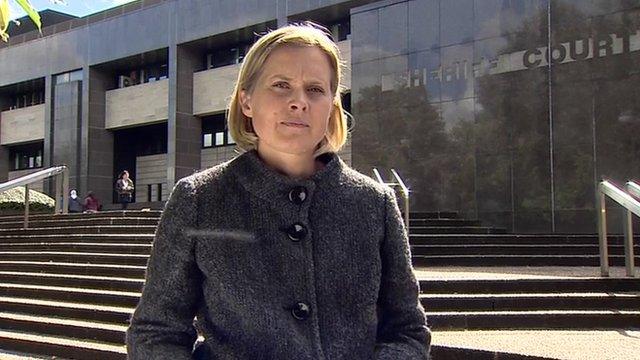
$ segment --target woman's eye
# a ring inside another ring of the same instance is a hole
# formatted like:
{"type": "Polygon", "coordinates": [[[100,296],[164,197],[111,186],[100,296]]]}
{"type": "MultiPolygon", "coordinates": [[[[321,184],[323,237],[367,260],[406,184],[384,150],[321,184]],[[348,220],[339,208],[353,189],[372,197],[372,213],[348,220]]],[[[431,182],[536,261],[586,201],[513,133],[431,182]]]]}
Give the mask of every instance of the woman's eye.
{"type": "Polygon", "coordinates": [[[283,82],[278,82],[272,85],[277,88],[287,89],[289,87],[287,83],[283,82]]]}
{"type": "Polygon", "coordinates": [[[322,94],[324,93],[324,89],[319,87],[311,87],[313,88],[309,88],[309,91],[322,94]]]}

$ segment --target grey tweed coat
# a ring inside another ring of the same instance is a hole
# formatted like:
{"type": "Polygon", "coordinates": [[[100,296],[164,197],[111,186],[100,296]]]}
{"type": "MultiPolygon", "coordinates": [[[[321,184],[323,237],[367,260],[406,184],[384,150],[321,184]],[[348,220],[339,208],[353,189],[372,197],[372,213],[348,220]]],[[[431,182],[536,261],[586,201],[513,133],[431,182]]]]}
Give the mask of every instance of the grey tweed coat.
{"type": "Polygon", "coordinates": [[[244,360],[277,359],[379,359],[427,359],[430,337],[423,309],[418,301],[418,284],[412,272],[407,236],[392,190],[353,170],[334,154],[324,154],[320,159],[327,165],[308,180],[290,179],[265,166],[253,150],[231,161],[180,180],[173,190],[157,229],[142,296],[127,332],[127,346],[130,359],[190,359],[197,334],[192,324],[195,314],[211,359],[240,359],[244,360]]]}

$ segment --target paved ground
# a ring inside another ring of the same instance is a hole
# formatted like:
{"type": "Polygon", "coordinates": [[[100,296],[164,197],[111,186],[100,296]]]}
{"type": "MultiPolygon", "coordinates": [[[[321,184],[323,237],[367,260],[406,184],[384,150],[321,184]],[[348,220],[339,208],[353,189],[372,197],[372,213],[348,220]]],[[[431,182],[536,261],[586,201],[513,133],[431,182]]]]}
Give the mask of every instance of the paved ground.
{"type": "MultiPolygon", "coordinates": [[[[597,359],[636,360],[640,359],[640,323],[639,328],[631,330],[571,331],[543,330],[489,331],[437,331],[433,333],[432,344],[445,346],[505,352],[567,360],[586,360],[597,359]]],[[[441,267],[439,268],[416,268],[416,274],[419,279],[494,279],[541,278],[552,277],[556,278],[575,277],[600,277],[599,267],[503,267],[497,268],[441,267]]],[[[621,267],[613,267],[610,273],[611,277],[625,277],[625,269],[621,267]]]]}

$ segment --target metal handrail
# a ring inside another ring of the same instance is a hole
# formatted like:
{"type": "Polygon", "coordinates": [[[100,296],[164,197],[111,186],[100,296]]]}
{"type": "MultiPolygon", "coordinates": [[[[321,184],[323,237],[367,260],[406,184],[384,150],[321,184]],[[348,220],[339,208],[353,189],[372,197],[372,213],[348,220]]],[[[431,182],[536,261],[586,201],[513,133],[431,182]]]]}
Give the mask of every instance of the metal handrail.
{"type": "Polygon", "coordinates": [[[597,199],[599,212],[598,217],[598,226],[600,253],[600,258],[601,272],[602,276],[609,276],[608,250],[607,243],[606,214],[605,200],[606,202],[606,195],[626,209],[626,217],[624,222],[625,244],[625,264],[627,276],[636,277],[635,269],[633,247],[633,237],[632,220],[631,213],[640,217],[640,202],[624,191],[604,179],[598,186],[597,195],[597,199]]]}
{"type": "Polygon", "coordinates": [[[25,186],[25,207],[24,228],[28,228],[29,222],[29,185],[35,182],[51,177],[56,177],[55,196],[55,213],[59,213],[68,214],[68,204],[69,172],[66,166],[62,165],[38,171],[0,184],[0,193],[19,186],[25,186]]]}
{"type": "Polygon", "coordinates": [[[625,185],[625,188],[627,192],[634,196],[638,198],[640,198],[640,185],[632,181],[628,181],[625,185]]]}
{"type": "Polygon", "coordinates": [[[373,167],[373,172],[375,176],[379,183],[389,186],[394,187],[400,187],[400,191],[402,195],[404,204],[404,218],[407,234],[409,231],[409,194],[410,192],[397,172],[393,168],[391,171],[396,181],[397,182],[385,182],[377,169],[373,167]]]}

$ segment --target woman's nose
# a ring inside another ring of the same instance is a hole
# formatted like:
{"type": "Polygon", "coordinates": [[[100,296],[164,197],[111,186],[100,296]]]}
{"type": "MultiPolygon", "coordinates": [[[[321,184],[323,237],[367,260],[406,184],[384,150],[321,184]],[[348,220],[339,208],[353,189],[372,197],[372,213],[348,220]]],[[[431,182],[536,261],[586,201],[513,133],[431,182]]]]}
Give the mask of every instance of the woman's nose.
{"type": "Polygon", "coordinates": [[[304,91],[301,91],[297,90],[299,91],[294,91],[291,98],[289,102],[289,106],[290,110],[295,111],[306,111],[307,109],[307,101],[305,96],[304,91]]]}

